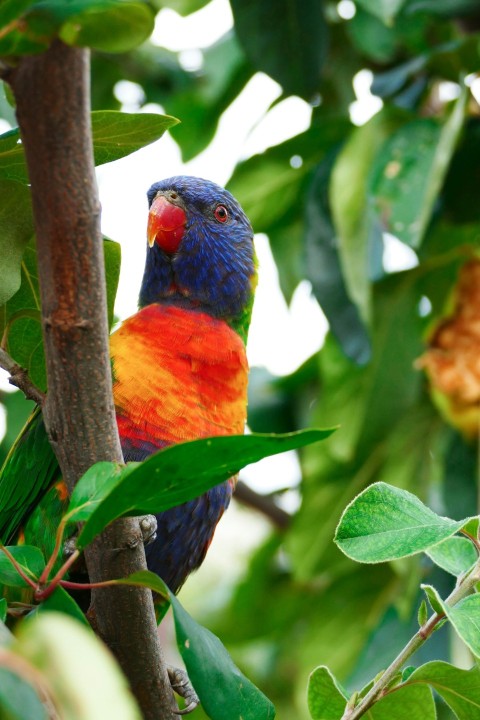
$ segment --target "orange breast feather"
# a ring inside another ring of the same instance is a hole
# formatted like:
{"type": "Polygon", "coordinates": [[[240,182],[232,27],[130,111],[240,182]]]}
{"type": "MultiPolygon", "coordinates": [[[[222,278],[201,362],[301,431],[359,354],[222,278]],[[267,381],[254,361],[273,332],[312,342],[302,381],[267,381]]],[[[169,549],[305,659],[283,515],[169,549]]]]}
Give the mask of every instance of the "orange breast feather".
{"type": "Polygon", "coordinates": [[[201,437],[243,433],[246,416],[246,399],[248,366],[243,341],[225,322],[214,319],[203,313],[169,306],[151,305],[144,308],[123,323],[111,338],[114,379],[114,397],[120,436],[139,448],[159,447],[201,437]]]}

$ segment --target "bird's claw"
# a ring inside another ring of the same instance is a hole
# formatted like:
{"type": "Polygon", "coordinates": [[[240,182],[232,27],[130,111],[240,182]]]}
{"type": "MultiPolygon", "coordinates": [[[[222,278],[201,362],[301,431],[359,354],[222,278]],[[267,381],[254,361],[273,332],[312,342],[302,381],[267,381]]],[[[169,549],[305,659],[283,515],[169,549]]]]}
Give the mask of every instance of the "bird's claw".
{"type": "Polygon", "coordinates": [[[183,670],[172,666],[167,667],[171,688],[185,700],[185,709],[173,711],[179,715],[186,715],[193,711],[200,703],[200,701],[190,681],[187,673],[183,670]]]}
{"type": "Polygon", "coordinates": [[[148,545],[152,543],[156,540],[157,536],[157,532],[158,524],[155,515],[148,514],[150,515],[139,516],[139,526],[142,534],[143,540],[144,545],[148,545]]]}

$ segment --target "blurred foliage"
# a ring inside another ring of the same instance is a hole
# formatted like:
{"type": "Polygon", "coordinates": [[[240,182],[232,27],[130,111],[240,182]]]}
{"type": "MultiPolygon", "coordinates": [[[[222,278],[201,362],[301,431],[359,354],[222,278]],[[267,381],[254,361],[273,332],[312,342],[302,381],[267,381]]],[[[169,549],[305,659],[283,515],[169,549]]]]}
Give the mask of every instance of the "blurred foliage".
{"type": "MultiPolygon", "coordinates": [[[[462,266],[477,255],[480,243],[479,169],[480,165],[480,14],[477,0],[299,0],[294,3],[231,0],[235,28],[202,52],[199,67],[188,70],[180,55],[147,41],[135,48],[152,23],[137,3],[127,3],[135,21],[135,42],[120,32],[116,47],[95,35],[89,22],[59,18],[55,2],[46,2],[48,28],[61,28],[65,40],[93,45],[92,96],[94,110],[120,109],[116,86],[123,79],[139,85],[143,105],[155,103],[182,122],[171,131],[186,161],[205,149],[213,138],[220,118],[257,70],[269,73],[283,88],[282,98],[297,94],[312,104],[310,129],[237,164],[229,185],[258,230],[268,235],[285,297],[289,302],[299,282],[307,279],[331,326],[323,348],[290,376],[279,378],[253,367],[250,389],[249,425],[256,432],[293,430],[312,425],[342,427],[324,443],[301,452],[300,506],[286,530],[272,529],[226,600],[211,588],[213,609],[203,620],[222,637],[234,657],[276,705],[279,718],[308,718],[305,687],[308,675],[316,665],[327,664],[349,691],[359,687],[389,662],[414,630],[421,581],[447,590],[453,581],[430,563],[411,558],[365,569],[346,558],[333,545],[334,531],[344,507],[370,483],[381,480],[414,493],[441,514],[461,519],[475,513],[478,466],[476,441],[466,440],[432,404],[430,385],[416,362],[427,348],[433,327],[456,310],[448,302],[462,266]],[[360,70],[382,106],[375,116],[359,125],[352,110],[360,70]],[[402,266],[403,252],[391,263],[392,248],[410,247],[410,265],[402,266]]],[[[29,410],[17,395],[3,395],[8,432],[0,447],[3,455],[29,410]]],[[[421,661],[452,659],[448,633],[444,627],[421,652],[421,661]]],[[[0,53],[37,51],[43,36],[37,38],[3,37],[0,53]]],[[[166,6],[186,15],[207,5],[206,0],[164,0],[153,3],[158,11],[166,6]]],[[[472,368],[473,386],[469,409],[479,412],[480,372],[472,368]]],[[[4,25],[33,3],[6,3],[14,15],[0,18],[4,25]]],[[[0,115],[12,123],[12,109],[0,92],[0,115]]],[[[480,307],[471,305],[468,316],[472,324],[480,323],[480,307]]],[[[447,351],[461,357],[462,339],[447,351]]],[[[98,12],[109,13],[108,3],[97,0],[98,12]]],[[[0,223],[11,225],[7,206],[0,223]]],[[[438,717],[451,717],[441,703],[438,717]]]]}

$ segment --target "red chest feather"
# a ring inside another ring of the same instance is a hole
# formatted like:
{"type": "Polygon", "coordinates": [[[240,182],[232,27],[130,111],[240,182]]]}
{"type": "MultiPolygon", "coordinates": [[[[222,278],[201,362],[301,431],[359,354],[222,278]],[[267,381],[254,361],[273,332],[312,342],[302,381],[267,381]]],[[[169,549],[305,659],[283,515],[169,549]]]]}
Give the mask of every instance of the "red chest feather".
{"type": "Polygon", "coordinates": [[[243,433],[246,416],[246,399],[248,367],[243,340],[226,324],[203,313],[167,306],[149,305],[124,322],[111,338],[111,351],[114,373],[114,395],[120,434],[139,444],[151,444],[157,447],[206,436],[243,433]]]}

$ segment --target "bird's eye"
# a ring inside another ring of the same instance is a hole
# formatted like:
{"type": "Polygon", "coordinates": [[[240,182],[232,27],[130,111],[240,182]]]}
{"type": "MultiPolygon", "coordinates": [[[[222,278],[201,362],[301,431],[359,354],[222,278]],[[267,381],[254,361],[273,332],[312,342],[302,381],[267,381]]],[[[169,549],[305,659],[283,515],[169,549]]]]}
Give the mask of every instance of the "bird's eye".
{"type": "Polygon", "coordinates": [[[217,205],[214,211],[214,215],[217,221],[223,223],[227,221],[228,217],[228,213],[227,208],[223,205],[217,205]]]}

